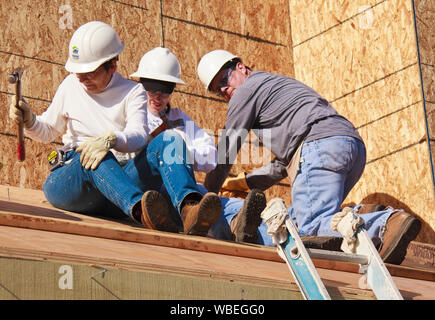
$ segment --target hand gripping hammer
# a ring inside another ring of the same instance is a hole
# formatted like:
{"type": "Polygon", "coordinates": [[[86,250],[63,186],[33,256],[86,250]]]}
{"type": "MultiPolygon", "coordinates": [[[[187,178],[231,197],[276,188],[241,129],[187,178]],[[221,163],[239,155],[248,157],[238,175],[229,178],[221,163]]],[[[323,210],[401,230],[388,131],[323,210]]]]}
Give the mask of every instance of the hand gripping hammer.
{"type": "MultiPolygon", "coordinates": [[[[15,84],[16,92],[16,105],[20,110],[19,103],[20,99],[21,101],[21,80],[22,74],[25,69],[26,68],[16,68],[12,73],[8,75],[8,79],[9,83],[14,84],[15,84]]],[[[25,159],[24,133],[23,126],[23,121],[19,121],[21,122],[18,124],[17,147],[17,157],[18,161],[24,161],[25,159]]]]}

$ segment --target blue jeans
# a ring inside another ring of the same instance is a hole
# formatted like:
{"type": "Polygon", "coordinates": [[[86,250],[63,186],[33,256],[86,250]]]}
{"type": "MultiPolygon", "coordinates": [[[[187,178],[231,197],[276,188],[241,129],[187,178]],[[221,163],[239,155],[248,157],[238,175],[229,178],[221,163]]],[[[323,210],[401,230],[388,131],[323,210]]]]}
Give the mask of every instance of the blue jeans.
{"type": "MultiPolygon", "coordinates": [[[[288,209],[289,214],[293,219],[298,227],[301,236],[331,236],[342,237],[339,233],[331,230],[330,223],[332,216],[339,211],[343,201],[362,175],[366,161],[366,149],[362,142],[352,137],[342,136],[334,136],[304,143],[301,153],[301,160],[300,167],[292,188],[292,203],[288,209]]],[[[386,223],[391,214],[398,211],[391,208],[385,210],[361,215],[365,222],[367,231],[375,245],[383,241],[383,235],[386,223]]],[[[229,224],[234,215],[240,210],[244,200],[236,199],[225,200],[222,219],[213,228],[214,235],[221,239],[229,237],[229,224]]],[[[263,222],[259,228],[259,244],[273,245],[271,238],[267,233],[267,228],[263,222]]]]}
{"type": "Polygon", "coordinates": [[[68,151],[65,160],[70,162],[50,173],[44,184],[43,189],[46,198],[55,207],[66,210],[90,215],[97,214],[113,217],[121,217],[126,215],[132,218],[133,207],[140,201],[144,192],[150,190],[160,190],[161,186],[165,184],[170,199],[175,207],[179,210],[182,201],[187,195],[192,193],[199,194],[194,175],[191,161],[187,161],[186,147],[183,139],[176,133],[169,131],[165,131],[152,140],[149,145],[123,167],[119,163],[110,151],[95,170],[86,170],[80,163],[80,154],[72,150],[68,151]]]}

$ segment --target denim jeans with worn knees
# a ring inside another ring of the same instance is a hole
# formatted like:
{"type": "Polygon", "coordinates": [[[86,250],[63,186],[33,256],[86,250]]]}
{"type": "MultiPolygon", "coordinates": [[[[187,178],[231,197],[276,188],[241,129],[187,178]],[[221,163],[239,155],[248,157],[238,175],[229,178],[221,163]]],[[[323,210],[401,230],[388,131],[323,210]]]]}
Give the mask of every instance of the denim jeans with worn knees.
{"type": "MultiPolygon", "coordinates": [[[[366,150],[364,144],[358,139],[347,136],[334,136],[304,143],[301,153],[300,167],[292,188],[292,203],[288,210],[290,215],[296,223],[302,236],[341,236],[330,228],[330,223],[333,215],[339,211],[342,203],[350,191],[360,178],[364,170],[366,159],[366,150]]],[[[387,220],[393,211],[387,210],[363,215],[363,219],[368,221],[367,230],[375,244],[381,240],[387,220]]]]}
{"type": "Polygon", "coordinates": [[[150,190],[155,190],[159,191],[164,187],[174,207],[180,212],[181,203],[188,194],[194,193],[200,195],[195,179],[191,157],[187,150],[186,145],[182,137],[177,133],[171,130],[167,130],[157,136],[148,144],[147,148],[127,163],[124,169],[126,173],[143,192],[150,190]]]}
{"type": "Polygon", "coordinates": [[[43,188],[44,195],[51,204],[55,207],[66,210],[91,215],[101,215],[115,217],[122,217],[126,215],[132,218],[132,210],[135,204],[139,202],[143,193],[140,189],[127,175],[111,152],[109,152],[100,164],[95,170],[88,170],[83,167],[80,162],[80,154],[71,149],[66,155],[67,164],[52,171],[44,183],[43,188]]]}
{"type": "Polygon", "coordinates": [[[195,180],[192,165],[183,140],[176,132],[166,131],[150,141],[149,145],[122,168],[110,151],[95,170],[86,170],[80,163],[80,154],[72,150],[67,152],[66,160],[67,164],[51,172],[44,184],[43,191],[48,201],[55,207],[66,210],[91,215],[102,215],[114,217],[121,217],[125,215],[132,217],[132,210],[135,204],[139,202],[144,192],[150,190],[160,190],[163,183],[168,191],[169,196],[175,208],[179,209],[181,203],[185,196],[191,193],[199,193],[195,180]]]}
{"type": "MultiPolygon", "coordinates": [[[[292,202],[288,210],[289,214],[297,225],[301,236],[331,236],[342,237],[339,233],[331,230],[330,223],[332,216],[339,211],[343,201],[361,176],[365,166],[366,158],[366,152],[364,144],[356,138],[345,136],[334,136],[304,143],[302,148],[300,168],[293,185],[292,192],[292,202]]],[[[220,220],[212,228],[210,235],[219,239],[230,239],[229,223],[238,212],[243,204],[243,200],[232,198],[222,198],[223,214],[220,220]]],[[[367,231],[376,246],[382,241],[386,223],[391,214],[397,211],[391,207],[385,210],[361,215],[365,222],[367,231]]],[[[259,239],[257,243],[272,246],[273,242],[267,231],[266,225],[262,222],[259,228],[259,239]]]]}

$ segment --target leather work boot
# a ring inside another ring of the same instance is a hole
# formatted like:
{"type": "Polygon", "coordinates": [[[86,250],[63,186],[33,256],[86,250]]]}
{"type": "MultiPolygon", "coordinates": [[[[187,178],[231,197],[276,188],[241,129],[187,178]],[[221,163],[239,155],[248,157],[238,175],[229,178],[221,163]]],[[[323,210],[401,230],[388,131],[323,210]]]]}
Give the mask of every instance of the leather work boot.
{"type": "Polygon", "coordinates": [[[396,212],[391,215],[387,221],[386,225],[386,229],[383,237],[384,241],[379,250],[379,254],[385,263],[400,264],[404,259],[408,245],[419,233],[421,226],[421,221],[406,212],[396,212]]]}
{"type": "Polygon", "coordinates": [[[262,221],[261,217],[261,213],[266,207],[266,196],[261,190],[257,189],[251,189],[245,199],[242,207],[239,211],[233,218],[230,223],[230,227],[233,238],[232,240],[239,242],[257,243],[258,237],[258,228],[262,221]]]}
{"type": "Polygon", "coordinates": [[[184,227],[183,233],[190,235],[206,236],[210,227],[218,221],[221,215],[222,209],[222,205],[219,197],[214,193],[210,192],[205,194],[200,201],[186,201],[181,210],[181,216],[184,227]]]}
{"type": "Polygon", "coordinates": [[[302,236],[300,237],[305,247],[308,248],[325,250],[336,251],[341,251],[341,249],[340,248],[343,240],[344,239],[340,237],[328,236],[302,236]]]}
{"type": "Polygon", "coordinates": [[[180,227],[173,218],[170,213],[170,209],[169,205],[167,201],[163,196],[163,195],[156,191],[151,190],[144,193],[141,200],[141,211],[140,220],[143,225],[149,229],[171,232],[178,232],[180,227]]]}
{"type": "Polygon", "coordinates": [[[387,207],[387,206],[380,204],[363,204],[361,208],[358,211],[359,214],[371,213],[373,212],[382,211],[388,208],[387,207]]]}

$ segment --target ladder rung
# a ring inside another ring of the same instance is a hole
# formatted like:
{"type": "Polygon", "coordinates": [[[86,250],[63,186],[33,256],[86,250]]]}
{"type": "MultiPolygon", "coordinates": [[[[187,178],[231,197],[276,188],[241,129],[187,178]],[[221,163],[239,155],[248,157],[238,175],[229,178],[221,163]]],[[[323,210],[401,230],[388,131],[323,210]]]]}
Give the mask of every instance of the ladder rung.
{"type": "Polygon", "coordinates": [[[318,249],[314,249],[306,248],[306,249],[309,254],[311,258],[325,260],[330,260],[348,262],[359,263],[357,264],[367,265],[368,263],[368,257],[364,255],[352,254],[347,253],[343,252],[324,250],[318,249]]]}

